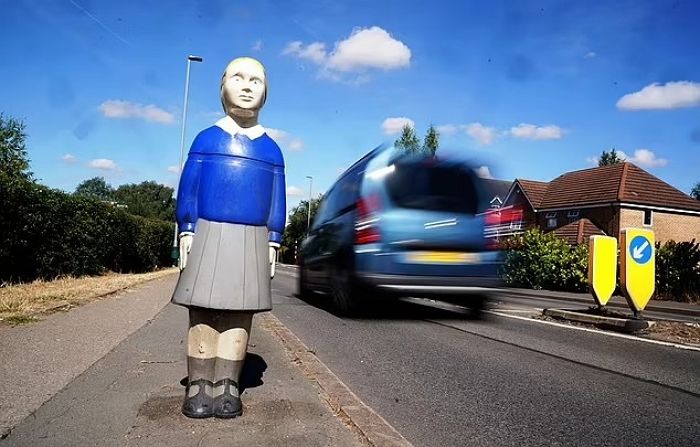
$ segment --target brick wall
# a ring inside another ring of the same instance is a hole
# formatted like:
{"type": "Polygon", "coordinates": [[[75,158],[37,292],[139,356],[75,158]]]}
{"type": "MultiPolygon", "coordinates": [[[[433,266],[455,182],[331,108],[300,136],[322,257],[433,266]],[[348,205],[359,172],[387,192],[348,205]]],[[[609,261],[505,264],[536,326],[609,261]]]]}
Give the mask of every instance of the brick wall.
{"type": "Polygon", "coordinates": [[[532,209],[529,202],[525,196],[522,192],[518,186],[515,190],[511,195],[506,203],[503,204],[503,207],[509,206],[513,206],[518,207],[523,210],[523,229],[528,229],[535,225],[536,221],[536,216],[532,209]]]}
{"type": "Polygon", "coordinates": [[[689,241],[693,239],[700,242],[700,216],[677,214],[652,210],[652,227],[647,227],[643,226],[644,210],[638,209],[626,209],[622,208],[620,214],[620,229],[631,227],[640,228],[648,228],[654,231],[656,241],[663,243],[669,240],[682,241],[689,241]]]}

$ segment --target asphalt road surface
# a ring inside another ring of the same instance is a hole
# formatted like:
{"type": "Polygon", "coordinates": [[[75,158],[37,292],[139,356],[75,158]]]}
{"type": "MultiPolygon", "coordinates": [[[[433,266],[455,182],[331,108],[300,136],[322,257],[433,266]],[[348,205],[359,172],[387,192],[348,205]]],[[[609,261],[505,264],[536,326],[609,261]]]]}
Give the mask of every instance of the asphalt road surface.
{"type": "MultiPolygon", "coordinates": [[[[380,305],[369,316],[358,319],[339,318],[327,308],[328,297],[319,296],[306,302],[296,297],[296,269],[281,266],[273,283],[274,297],[273,314],[301,339],[345,384],[416,446],[601,445],[624,446],[696,446],[700,437],[700,352],[490,314],[482,321],[473,320],[458,308],[428,300],[409,300],[380,305]]],[[[504,310],[523,315],[540,303],[536,300],[503,296],[496,305],[504,310]]]]}

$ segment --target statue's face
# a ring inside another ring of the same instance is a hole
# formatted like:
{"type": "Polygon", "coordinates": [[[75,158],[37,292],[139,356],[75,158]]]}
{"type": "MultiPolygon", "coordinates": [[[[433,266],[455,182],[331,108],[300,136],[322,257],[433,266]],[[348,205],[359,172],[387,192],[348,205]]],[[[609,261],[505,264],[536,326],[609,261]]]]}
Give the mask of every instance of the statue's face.
{"type": "Polygon", "coordinates": [[[233,62],[227,67],[222,85],[222,96],[227,108],[233,107],[248,110],[259,110],[262,106],[266,88],[265,81],[265,74],[261,65],[255,61],[250,59],[241,59],[233,62]]]}

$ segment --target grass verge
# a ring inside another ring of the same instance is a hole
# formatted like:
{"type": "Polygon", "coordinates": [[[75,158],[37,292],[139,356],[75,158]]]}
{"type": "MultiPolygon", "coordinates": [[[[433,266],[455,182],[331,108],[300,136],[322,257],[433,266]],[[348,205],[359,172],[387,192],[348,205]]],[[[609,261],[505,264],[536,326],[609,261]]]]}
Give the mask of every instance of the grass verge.
{"type": "Polygon", "coordinates": [[[170,268],[142,274],[124,274],[110,273],[99,276],[83,277],[76,278],[66,277],[49,281],[38,280],[31,283],[10,285],[4,285],[0,287],[0,322],[15,325],[37,321],[41,315],[59,311],[63,311],[142,283],[176,273],[178,268],[170,268]]]}

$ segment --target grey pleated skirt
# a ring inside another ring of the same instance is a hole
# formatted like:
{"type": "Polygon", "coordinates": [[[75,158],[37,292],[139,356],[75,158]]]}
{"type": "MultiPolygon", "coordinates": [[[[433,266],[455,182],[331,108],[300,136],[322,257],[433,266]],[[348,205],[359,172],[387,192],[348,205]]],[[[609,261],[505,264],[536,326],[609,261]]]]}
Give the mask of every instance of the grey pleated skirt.
{"type": "Polygon", "coordinates": [[[199,219],[196,225],[196,230],[186,267],[182,270],[172,298],[173,303],[185,306],[224,310],[249,311],[255,312],[271,310],[271,300],[268,231],[265,226],[252,226],[215,222],[199,219]]]}

